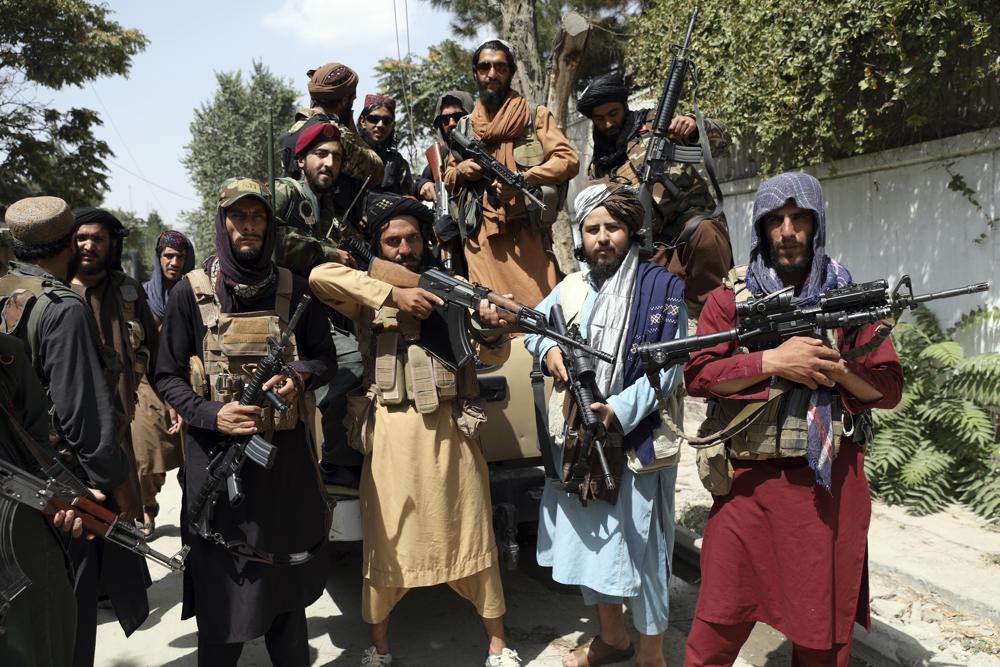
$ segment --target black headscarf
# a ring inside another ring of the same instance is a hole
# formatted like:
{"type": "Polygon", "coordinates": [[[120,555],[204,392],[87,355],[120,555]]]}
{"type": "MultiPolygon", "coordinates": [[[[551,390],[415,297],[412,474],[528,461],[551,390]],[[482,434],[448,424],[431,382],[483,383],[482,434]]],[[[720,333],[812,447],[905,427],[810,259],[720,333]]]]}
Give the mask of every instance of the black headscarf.
{"type": "Polygon", "coordinates": [[[607,176],[611,170],[622,165],[626,161],[630,142],[640,133],[648,113],[647,109],[629,111],[626,106],[625,114],[620,132],[615,138],[608,138],[595,127],[593,128],[595,176],[599,178],[607,176]]]}
{"type": "Polygon", "coordinates": [[[620,74],[616,73],[610,73],[594,78],[579,96],[576,107],[579,113],[589,118],[596,106],[611,102],[619,102],[628,107],[629,92],[620,74]]]}
{"type": "Polygon", "coordinates": [[[119,219],[107,210],[94,207],[82,207],[73,210],[74,220],[77,229],[84,224],[101,224],[107,227],[112,241],[107,269],[122,271],[121,259],[123,252],[123,239],[129,235],[129,231],[119,219]]]}
{"type": "Polygon", "coordinates": [[[268,220],[261,251],[256,260],[250,263],[238,260],[234,253],[225,221],[225,209],[219,206],[214,220],[216,255],[205,260],[204,267],[211,277],[215,272],[214,264],[218,263],[218,270],[221,280],[217,280],[215,284],[216,293],[224,312],[234,312],[234,292],[253,292],[249,295],[239,294],[256,299],[271,293],[276,289],[275,268],[272,258],[276,243],[276,225],[270,205],[263,199],[257,198],[264,203],[267,210],[268,220]]]}
{"type": "Polygon", "coordinates": [[[432,265],[434,261],[429,244],[434,238],[433,228],[434,216],[433,212],[413,197],[386,193],[370,193],[366,199],[366,224],[365,229],[371,247],[375,255],[379,256],[381,251],[380,240],[383,229],[394,217],[411,216],[417,220],[424,242],[424,251],[421,262],[425,266],[432,265]]]}

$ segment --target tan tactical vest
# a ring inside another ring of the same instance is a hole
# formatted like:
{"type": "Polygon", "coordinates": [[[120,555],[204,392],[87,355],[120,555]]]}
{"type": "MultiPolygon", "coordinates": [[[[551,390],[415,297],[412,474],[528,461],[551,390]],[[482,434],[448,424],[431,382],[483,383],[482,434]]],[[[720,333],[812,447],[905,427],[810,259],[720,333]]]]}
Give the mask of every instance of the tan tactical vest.
{"type": "MultiPolygon", "coordinates": [[[[806,414],[810,390],[788,382],[779,382],[772,387],[771,398],[761,410],[751,418],[749,425],[728,437],[729,455],[732,459],[751,460],[805,456],[808,425],[806,414]]],[[[713,398],[708,401],[707,417],[701,428],[702,433],[713,433],[729,426],[746,405],[746,401],[734,399],[713,398]]],[[[746,265],[732,268],[722,284],[734,292],[737,302],[745,301],[751,296],[746,286],[746,265]]],[[[843,429],[842,405],[839,396],[835,393],[832,399],[832,420],[834,456],[838,453],[843,429]]],[[[737,354],[749,353],[746,348],[738,348],[737,354]]]]}
{"type": "MultiPolygon", "coordinates": [[[[207,273],[202,269],[195,269],[184,276],[190,281],[203,322],[207,329],[203,342],[203,368],[192,374],[192,384],[196,393],[210,400],[224,402],[240,400],[243,388],[248,384],[258,362],[268,354],[268,337],[279,338],[288,326],[292,293],[292,273],[286,269],[278,267],[277,291],[275,301],[275,312],[223,313],[207,273]]],[[[307,401],[308,391],[282,415],[277,413],[268,401],[263,404],[259,428],[265,432],[293,429],[308,414],[307,401]]],[[[293,333],[290,338],[288,361],[298,360],[298,350],[293,333]]]]}

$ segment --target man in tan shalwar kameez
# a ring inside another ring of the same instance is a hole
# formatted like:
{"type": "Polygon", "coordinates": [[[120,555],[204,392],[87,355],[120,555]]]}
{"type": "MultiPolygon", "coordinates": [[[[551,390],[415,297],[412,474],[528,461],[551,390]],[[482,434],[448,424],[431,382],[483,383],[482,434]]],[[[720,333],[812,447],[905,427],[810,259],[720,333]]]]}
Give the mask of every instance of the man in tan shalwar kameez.
{"type": "MultiPolygon", "coordinates": [[[[315,267],[310,276],[310,288],[319,299],[358,323],[360,348],[364,356],[366,396],[352,397],[348,408],[352,442],[365,456],[360,487],[364,536],[362,616],[370,626],[373,645],[365,651],[361,665],[391,665],[387,627],[391,610],[410,588],[447,583],[476,607],[489,637],[488,667],[515,667],[521,662],[504,641],[503,618],[505,606],[492,527],[488,471],[476,430],[486,418],[479,402],[474,364],[452,375],[418,345],[422,323],[440,300],[421,288],[398,288],[340,264],[329,263],[315,267]]],[[[433,261],[425,243],[434,216],[415,199],[389,194],[369,195],[367,225],[372,234],[374,255],[419,272],[433,261]]],[[[502,331],[482,331],[480,356],[487,364],[503,363],[510,351],[502,331]]],[[[501,323],[495,309],[482,302],[479,318],[493,328],[501,323]]]]}
{"type": "MultiPolygon", "coordinates": [[[[532,307],[552,290],[559,278],[559,270],[553,255],[548,230],[526,207],[523,195],[497,183],[482,183],[482,169],[472,160],[459,161],[452,150],[445,174],[446,187],[464,199],[472,196],[482,208],[478,226],[470,231],[464,247],[470,280],[486,285],[501,293],[512,293],[515,300],[532,307]]],[[[579,157],[545,106],[532,104],[510,86],[517,64],[508,46],[499,40],[489,40],[479,47],[473,57],[474,74],[479,85],[479,97],[466,125],[464,118],[458,128],[482,142],[495,158],[513,171],[521,171],[528,186],[561,186],[573,178],[579,171],[579,157]]]]}

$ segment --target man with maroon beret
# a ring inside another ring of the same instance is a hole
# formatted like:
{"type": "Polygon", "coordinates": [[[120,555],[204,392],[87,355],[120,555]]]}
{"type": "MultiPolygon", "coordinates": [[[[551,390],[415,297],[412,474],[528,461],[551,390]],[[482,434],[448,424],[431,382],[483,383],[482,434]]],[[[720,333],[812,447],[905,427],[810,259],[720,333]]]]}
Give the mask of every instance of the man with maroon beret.
{"type": "Polygon", "coordinates": [[[365,97],[364,106],[358,122],[360,136],[377,152],[385,167],[382,182],[372,189],[403,195],[411,194],[413,187],[413,180],[409,164],[398,150],[395,133],[395,116],[396,100],[386,95],[370,94],[365,97]]]}

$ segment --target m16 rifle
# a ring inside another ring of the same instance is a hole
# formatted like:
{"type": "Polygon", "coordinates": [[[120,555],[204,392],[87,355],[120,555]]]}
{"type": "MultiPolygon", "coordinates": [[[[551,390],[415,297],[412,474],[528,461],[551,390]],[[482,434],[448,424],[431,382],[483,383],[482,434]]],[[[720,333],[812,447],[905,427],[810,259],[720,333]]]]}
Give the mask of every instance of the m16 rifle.
{"type": "Polygon", "coordinates": [[[982,292],[990,288],[988,281],[949,290],[914,296],[910,277],[905,274],[891,291],[885,279],[829,290],[822,294],[817,305],[800,307],[793,304],[793,286],[761,297],[735,303],[740,324],[726,331],[659,343],[639,345],[638,353],[653,386],[657,387],[656,377],[661,370],[687,361],[693,352],[727,342],[735,341],[752,351],[773,348],[792,336],[813,336],[818,331],[854,328],[864,324],[882,322],[871,342],[844,354],[848,358],[861,356],[873,350],[887,337],[898,318],[907,310],[929,301],[982,292]]]}
{"type": "MultiPolygon", "coordinates": [[[[564,466],[566,470],[563,482],[564,489],[569,493],[578,493],[585,501],[588,495],[613,502],[617,495],[615,479],[609,467],[604,448],[609,433],[600,417],[590,409],[594,402],[605,402],[605,397],[596,385],[594,358],[578,348],[559,343],[559,348],[562,352],[568,377],[567,390],[573,398],[566,421],[568,426],[565,449],[567,460],[564,466]],[[604,493],[595,493],[596,489],[591,486],[592,456],[596,457],[604,486],[604,493]]],[[[555,304],[550,311],[553,331],[564,337],[579,341],[583,340],[576,324],[568,328],[561,305],[555,304]]]]}
{"type": "MultiPolygon", "coordinates": [[[[0,635],[3,635],[3,619],[12,601],[31,584],[18,564],[13,548],[13,524],[16,511],[22,504],[50,517],[62,510],[72,510],[82,521],[84,531],[138,554],[173,571],[184,570],[184,560],[190,548],[185,546],[173,556],[168,556],[151,548],[134,521],[122,519],[94,497],[89,488],[66,467],[54,452],[48,451],[38,444],[4,405],[0,403],[0,414],[20,445],[36,462],[40,472],[32,473],[13,463],[14,456],[0,456],[0,635]]],[[[0,443],[5,452],[12,451],[11,443],[0,443]]]]}
{"type": "MultiPolygon", "coordinates": [[[[229,438],[225,445],[212,455],[207,468],[208,477],[196,496],[191,508],[192,524],[200,536],[225,546],[226,542],[222,535],[212,531],[211,522],[214,509],[219,500],[221,485],[225,484],[230,505],[236,508],[244,499],[241,477],[243,464],[248,460],[266,469],[273,467],[278,448],[256,434],[250,436],[229,438]]],[[[311,299],[311,295],[303,295],[285,330],[278,339],[268,338],[269,353],[257,365],[249,381],[243,389],[239,401],[240,405],[262,405],[265,400],[269,401],[277,412],[285,413],[288,409],[288,404],[272,390],[263,390],[264,382],[284,370],[290,377],[294,377],[294,371],[290,371],[285,360],[291,336],[304,314],[311,299]]]]}
{"type": "Polygon", "coordinates": [[[420,345],[450,369],[455,370],[476,359],[469,340],[469,311],[477,308],[484,298],[505,313],[519,330],[546,336],[560,343],[611,363],[615,357],[598,350],[577,339],[556,332],[544,314],[501,295],[484,286],[460,280],[440,269],[429,269],[418,274],[399,264],[374,257],[369,248],[352,238],[344,239],[340,247],[351,255],[362,269],[367,270],[372,277],[397,287],[405,288],[420,287],[438,296],[445,304],[436,307],[432,316],[422,322],[420,345]]]}
{"type": "MultiPolygon", "coordinates": [[[[458,128],[454,128],[450,135],[450,144],[457,154],[466,159],[471,159],[482,168],[484,178],[488,181],[497,181],[515,190],[520,193],[540,210],[545,211],[547,207],[543,202],[526,184],[522,173],[511,170],[495,158],[491,154],[480,141],[466,137],[458,128]]],[[[499,207],[500,203],[492,189],[487,189],[487,195],[492,205],[499,207]]]]}
{"type": "MultiPolygon", "coordinates": [[[[699,9],[695,6],[690,17],[684,41],[675,54],[655,115],[646,149],[645,158],[638,174],[640,184],[638,194],[644,213],[642,232],[644,239],[641,251],[646,258],[654,255],[653,238],[654,225],[653,218],[654,212],[653,187],[657,184],[663,185],[670,197],[677,199],[681,196],[679,189],[666,175],[668,161],[699,165],[704,162],[716,195],[717,207],[710,217],[714,217],[721,213],[722,193],[715,176],[715,171],[704,123],[696,103],[694,108],[700,145],[696,147],[672,144],[667,138],[669,129],[676,112],[685,79],[692,64],[688,56],[692,36],[699,9]]],[[[679,236],[672,241],[673,247],[684,243],[683,231],[679,230],[679,236]]]]}

